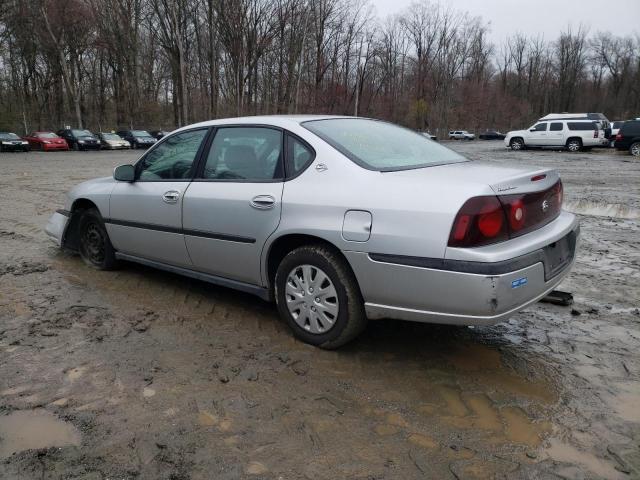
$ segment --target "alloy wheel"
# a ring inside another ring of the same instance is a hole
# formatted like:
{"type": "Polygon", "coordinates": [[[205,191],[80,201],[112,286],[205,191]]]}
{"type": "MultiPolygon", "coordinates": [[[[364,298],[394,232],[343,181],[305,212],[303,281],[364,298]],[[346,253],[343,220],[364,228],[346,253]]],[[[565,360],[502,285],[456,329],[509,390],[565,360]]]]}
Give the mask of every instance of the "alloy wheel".
{"type": "Polygon", "coordinates": [[[581,147],[580,142],[576,141],[570,141],[567,146],[568,150],[572,152],[576,152],[580,150],[581,147]]]}
{"type": "Polygon", "coordinates": [[[630,151],[631,155],[636,156],[640,156],[640,143],[634,143],[631,147],[630,151]]]}
{"type": "Polygon", "coordinates": [[[291,316],[300,327],[313,334],[323,334],[333,328],[338,317],[339,307],[338,294],[329,276],[322,270],[315,266],[306,264],[294,267],[287,276],[285,294],[287,308],[291,316]]]}
{"type": "Polygon", "coordinates": [[[512,140],[511,143],[511,149],[514,150],[521,150],[523,145],[522,141],[520,140],[512,140]]]}

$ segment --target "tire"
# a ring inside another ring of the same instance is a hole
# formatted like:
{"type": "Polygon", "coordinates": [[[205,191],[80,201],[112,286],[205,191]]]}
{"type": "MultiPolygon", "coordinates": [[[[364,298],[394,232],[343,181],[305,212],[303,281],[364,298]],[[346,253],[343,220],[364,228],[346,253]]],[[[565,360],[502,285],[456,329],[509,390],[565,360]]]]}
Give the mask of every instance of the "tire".
{"type": "Polygon", "coordinates": [[[72,148],[74,151],[78,151],[80,150],[79,146],[77,142],[74,142],[72,146],[72,148]]]}
{"type": "Polygon", "coordinates": [[[304,342],[325,349],[335,349],[344,345],[359,335],[365,329],[367,321],[363,301],[356,278],[347,263],[331,249],[322,245],[308,245],[297,248],[286,255],[278,267],[275,278],[275,297],[280,316],[289,326],[296,337],[304,342]],[[324,291],[324,295],[317,296],[319,291],[324,291]]]}
{"type": "Polygon", "coordinates": [[[511,149],[511,150],[516,151],[524,150],[525,146],[524,142],[522,138],[517,137],[511,139],[509,145],[511,149]]]}
{"type": "Polygon", "coordinates": [[[629,149],[629,153],[633,156],[638,157],[640,157],[640,142],[633,142],[629,149]]]}
{"type": "Polygon", "coordinates": [[[582,148],[582,141],[579,139],[573,138],[568,140],[567,139],[566,148],[571,152],[577,152],[581,150],[582,148]]]}
{"type": "Polygon", "coordinates": [[[115,256],[115,250],[112,245],[109,238],[101,216],[97,209],[92,208],[84,211],[79,221],[79,235],[78,242],[80,255],[85,263],[90,266],[99,270],[111,270],[115,268],[117,264],[115,256]]]}

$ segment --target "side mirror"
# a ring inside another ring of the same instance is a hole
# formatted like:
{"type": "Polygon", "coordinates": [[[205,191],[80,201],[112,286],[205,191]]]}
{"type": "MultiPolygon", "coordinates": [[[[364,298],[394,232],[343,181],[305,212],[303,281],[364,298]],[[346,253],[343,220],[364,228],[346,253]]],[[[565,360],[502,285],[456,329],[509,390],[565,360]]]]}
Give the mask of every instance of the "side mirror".
{"type": "Polygon", "coordinates": [[[124,164],[126,165],[121,165],[115,168],[113,176],[116,181],[129,182],[133,182],[135,179],[135,166],[128,164],[124,164]]]}

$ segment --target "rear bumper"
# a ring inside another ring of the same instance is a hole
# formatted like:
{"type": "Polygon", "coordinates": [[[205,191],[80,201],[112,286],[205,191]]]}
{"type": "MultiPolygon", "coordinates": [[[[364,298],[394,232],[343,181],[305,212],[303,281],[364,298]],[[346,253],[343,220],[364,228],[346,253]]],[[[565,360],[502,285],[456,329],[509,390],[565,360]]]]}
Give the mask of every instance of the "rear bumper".
{"type": "Polygon", "coordinates": [[[561,239],[551,240],[544,247],[512,259],[493,262],[449,262],[434,268],[396,263],[390,257],[380,262],[375,255],[359,252],[344,252],[353,268],[365,300],[365,308],[369,319],[391,318],[431,323],[466,325],[485,325],[499,323],[518,311],[539,300],[556,287],[568,274],[574,262],[579,231],[579,227],[575,221],[561,239]],[[567,255],[561,264],[552,268],[549,251],[564,241],[568,242],[567,255]]]}
{"type": "Polygon", "coordinates": [[[45,231],[49,238],[55,242],[58,246],[62,246],[62,242],[63,238],[70,216],[69,212],[58,210],[50,217],[45,227],[45,231]]]}

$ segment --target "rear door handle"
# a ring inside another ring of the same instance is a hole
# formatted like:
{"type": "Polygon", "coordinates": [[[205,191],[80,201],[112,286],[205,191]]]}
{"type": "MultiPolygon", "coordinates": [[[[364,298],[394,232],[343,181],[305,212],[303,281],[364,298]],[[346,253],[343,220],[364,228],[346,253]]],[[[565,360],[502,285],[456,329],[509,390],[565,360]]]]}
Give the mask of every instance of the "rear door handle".
{"type": "Polygon", "coordinates": [[[162,198],[165,203],[169,203],[172,204],[177,203],[180,196],[180,192],[176,190],[171,190],[169,191],[168,191],[163,194],[162,198]]]}
{"type": "Polygon", "coordinates": [[[262,210],[270,209],[274,207],[276,200],[274,196],[268,195],[257,195],[251,200],[250,205],[254,208],[262,210]]]}

